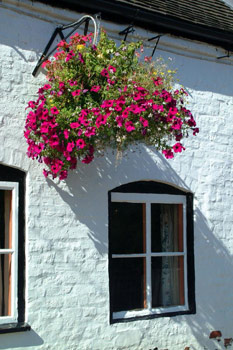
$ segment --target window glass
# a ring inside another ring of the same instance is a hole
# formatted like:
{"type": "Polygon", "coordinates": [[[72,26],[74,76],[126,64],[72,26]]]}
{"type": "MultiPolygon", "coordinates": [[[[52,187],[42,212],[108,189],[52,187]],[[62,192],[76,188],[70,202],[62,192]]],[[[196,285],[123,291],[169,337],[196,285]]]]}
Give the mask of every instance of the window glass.
{"type": "Polygon", "coordinates": [[[141,253],[145,252],[145,206],[141,203],[121,203],[115,202],[111,204],[111,250],[113,254],[124,254],[141,253]]]}
{"type": "Polygon", "coordinates": [[[183,256],[167,256],[163,257],[153,257],[151,264],[152,294],[152,307],[167,307],[180,305],[184,305],[184,261],[183,256]]]}
{"type": "Polygon", "coordinates": [[[0,249],[8,249],[12,248],[12,208],[11,210],[12,202],[12,191],[8,190],[0,190],[0,249]]]}
{"type": "Polygon", "coordinates": [[[152,252],[179,252],[183,251],[183,208],[182,204],[159,204],[151,203],[151,240],[152,252]]]}
{"type": "Polygon", "coordinates": [[[9,254],[1,254],[0,257],[0,316],[7,316],[11,315],[11,255],[9,254]]]}
{"type": "Polygon", "coordinates": [[[139,310],[144,308],[145,292],[145,274],[144,270],[145,266],[145,258],[117,258],[112,260],[112,283],[113,299],[112,297],[113,305],[112,304],[114,313],[118,311],[135,310],[139,310]]]}

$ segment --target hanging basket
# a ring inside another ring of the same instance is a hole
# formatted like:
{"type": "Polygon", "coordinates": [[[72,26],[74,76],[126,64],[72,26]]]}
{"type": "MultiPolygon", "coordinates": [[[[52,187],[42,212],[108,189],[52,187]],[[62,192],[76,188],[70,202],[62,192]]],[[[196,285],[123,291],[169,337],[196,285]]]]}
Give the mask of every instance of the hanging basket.
{"type": "Polygon", "coordinates": [[[131,144],[142,142],[159,150],[168,158],[173,158],[175,153],[181,152],[185,149],[182,144],[182,138],[187,137],[190,132],[194,135],[199,131],[191,113],[185,106],[185,101],[187,94],[183,88],[173,90],[175,72],[168,69],[163,61],[157,60],[156,63],[151,62],[151,57],[145,57],[143,63],[140,57],[143,51],[142,43],[122,43],[118,48],[114,41],[109,39],[102,29],[98,44],[93,43],[93,34],[83,35],[75,34],[71,37],[69,42],[62,41],[57,45],[57,50],[52,59],[43,63],[47,70],[47,83],[38,90],[38,100],[28,102],[29,112],[27,116],[24,134],[28,144],[27,156],[44,163],[47,167],[43,171],[45,176],[50,175],[54,178],[65,179],[68,174],[68,170],[77,168],[78,160],[86,164],[90,163],[98,152],[103,153],[107,146],[123,151],[131,144]]]}

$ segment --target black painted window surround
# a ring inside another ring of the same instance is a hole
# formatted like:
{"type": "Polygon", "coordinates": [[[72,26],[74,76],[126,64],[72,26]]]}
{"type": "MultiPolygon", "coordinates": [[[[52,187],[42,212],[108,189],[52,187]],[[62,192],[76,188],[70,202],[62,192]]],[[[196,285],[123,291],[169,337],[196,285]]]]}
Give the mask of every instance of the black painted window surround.
{"type": "Polygon", "coordinates": [[[110,323],[120,322],[168,316],[170,317],[179,315],[196,313],[195,296],[194,251],[193,222],[193,194],[169,185],[152,181],[141,181],[123,185],[109,192],[109,277],[110,299],[110,323]],[[143,194],[144,199],[155,193],[154,198],[164,198],[168,195],[183,200],[186,211],[182,211],[182,204],[158,204],[150,203],[146,210],[146,204],[140,203],[127,202],[130,195],[136,198],[137,194],[143,194]],[[173,279],[163,281],[163,294],[168,293],[168,299],[163,304],[161,288],[162,278],[166,267],[173,279]],[[173,236],[162,242],[161,228],[166,226],[168,221],[173,236]],[[150,245],[149,260],[145,257],[147,253],[148,233],[146,219],[150,215],[150,245]],[[142,310],[146,309],[150,298],[151,309],[160,308],[162,313],[143,314],[142,310]],[[148,271],[152,275],[149,286],[152,290],[148,299],[147,293],[148,271]],[[126,317],[124,311],[135,311],[135,315],[126,317]],[[183,241],[181,231],[184,227],[186,233],[183,241]],[[151,266],[147,269],[148,260],[151,266]],[[185,286],[183,275],[186,279],[185,286]],[[127,198],[121,202],[121,198],[127,198]],[[185,212],[185,218],[181,215],[185,212]],[[158,256],[165,254],[169,256],[158,256]]]}
{"type": "Polygon", "coordinates": [[[0,324],[0,334],[10,333],[17,332],[26,331],[30,330],[30,326],[25,322],[25,182],[26,174],[21,170],[4,165],[0,163],[0,190],[1,188],[1,183],[9,183],[14,182],[18,183],[18,232],[15,233],[18,235],[18,254],[17,265],[18,269],[17,278],[17,303],[16,307],[17,311],[17,319],[15,322],[7,323],[0,324]]]}

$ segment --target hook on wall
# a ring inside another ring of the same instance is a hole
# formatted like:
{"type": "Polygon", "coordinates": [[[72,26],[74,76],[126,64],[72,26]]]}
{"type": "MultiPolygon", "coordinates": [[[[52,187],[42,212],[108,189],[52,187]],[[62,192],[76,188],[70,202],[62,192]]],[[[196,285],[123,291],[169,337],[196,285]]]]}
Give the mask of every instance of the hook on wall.
{"type": "Polygon", "coordinates": [[[227,55],[222,56],[218,57],[217,58],[217,59],[228,58],[230,57],[230,53],[228,49],[227,55]]]}
{"type": "Polygon", "coordinates": [[[157,48],[159,41],[161,37],[162,36],[165,34],[160,34],[156,36],[148,39],[148,41],[151,41],[157,39],[153,50],[151,56],[152,58],[157,48]]]}
{"type": "Polygon", "coordinates": [[[129,26],[122,31],[118,33],[120,34],[118,35],[125,35],[124,39],[122,40],[126,41],[128,34],[131,33],[135,32],[134,26],[132,25],[129,26]]]}

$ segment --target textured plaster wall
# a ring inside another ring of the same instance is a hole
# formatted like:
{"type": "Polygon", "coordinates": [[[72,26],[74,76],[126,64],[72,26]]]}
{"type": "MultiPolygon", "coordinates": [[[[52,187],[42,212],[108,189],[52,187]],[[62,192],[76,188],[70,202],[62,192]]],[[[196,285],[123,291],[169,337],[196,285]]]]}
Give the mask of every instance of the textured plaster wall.
{"type": "MultiPolygon", "coordinates": [[[[79,165],[78,171],[72,172],[66,182],[58,183],[45,179],[42,174],[42,166],[26,158],[26,146],[23,136],[26,102],[35,97],[37,89],[44,80],[42,72],[37,78],[32,77],[31,73],[56,24],[78,19],[79,15],[67,11],[57,10],[50,11],[48,7],[24,1],[2,1],[0,7],[0,162],[27,171],[27,282],[26,305],[27,321],[33,327],[31,332],[0,335],[0,349],[37,350],[96,350],[139,349],[148,350],[153,348],[179,350],[189,346],[193,349],[217,348],[208,338],[210,331],[219,329],[227,339],[233,336],[232,320],[233,308],[232,298],[233,282],[233,185],[232,156],[233,140],[232,136],[233,104],[232,63],[230,59],[218,61],[216,57],[224,54],[221,50],[201,44],[169,37],[162,39],[157,54],[172,59],[171,64],[178,68],[181,81],[190,94],[190,108],[193,112],[200,128],[200,134],[195,138],[188,139],[185,143],[187,150],[173,160],[168,161],[155,151],[144,147],[129,150],[128,154],[119,161],[110,149],[105,157],[99,157],[90,165],[79,165]],[[195,196],[195,258],[197,315],[168,317],[109,325],[108,243],[108,191],[121,184],[139,180],[149,180],[162,181],[192,191],[195,196]]],[[[125,27],[103,22],[111,35],[119,39],[118,32],[125,27]]],[[[155,34],[138,29],[137,33],[147,38],[155,34]]]]}

